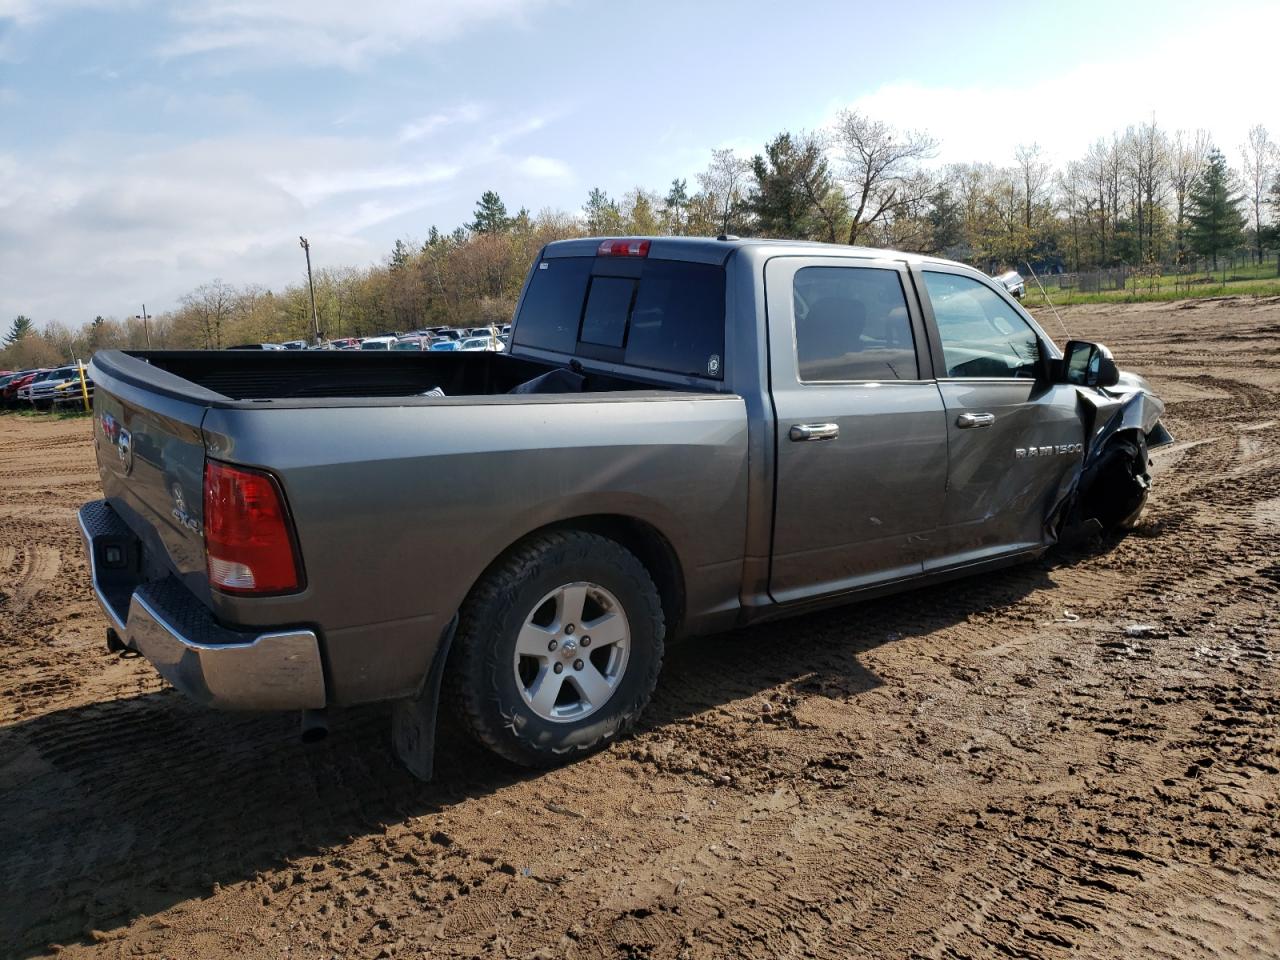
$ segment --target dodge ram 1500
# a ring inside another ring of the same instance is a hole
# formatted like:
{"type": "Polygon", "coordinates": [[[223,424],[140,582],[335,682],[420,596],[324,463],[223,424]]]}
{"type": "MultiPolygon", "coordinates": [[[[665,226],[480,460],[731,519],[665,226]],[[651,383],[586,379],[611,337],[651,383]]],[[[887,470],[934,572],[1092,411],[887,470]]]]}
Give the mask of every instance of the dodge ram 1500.
{"type": "Polygon", "coordinates": [[[1124,529],[1135,522],[1148,495],[1148,448],[1168,441],[1160,402],[1140,377],[1121,373],[1103,345],[1071,340],[1061,351],[1001,283],[958,263],[882,250],[762,240],[629,238],[552,242],[533,263],[516,308],[509,352],[99,352],[93,360],[94,437],[104,496],[79,512],[96,591],[109,620],[108,644],[141,652],[182,693],[216,708],[304,710],[314,724],[326,706],[393,700],[395,746],[415,774],[430,776],[437,703],[444,699],[479,742],[516,763],[547,766],[607,745],[636,721],[656,686],[665,642],[986,570],[1041,554],[1069,527],[1124,529]]]}

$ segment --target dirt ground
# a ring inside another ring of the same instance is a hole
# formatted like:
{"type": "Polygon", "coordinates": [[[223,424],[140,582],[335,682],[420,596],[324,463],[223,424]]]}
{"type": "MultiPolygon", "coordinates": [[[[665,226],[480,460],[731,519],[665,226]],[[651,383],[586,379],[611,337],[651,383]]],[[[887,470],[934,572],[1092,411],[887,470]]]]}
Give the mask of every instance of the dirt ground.
{"type": "Polygon", "coordinates": [[[97,495],[87,421],[0,415],[0,952],[192,957],[1068,957],[1280,957],[1280,299],[1082,308],[1063,313],[1073,335],[1109,342],[1124,367],[1148,374],[1170,405],[1166,421],[1179,442],[1158,456],[1154,498],[1136,535],[1089,549],[1057,550],[1035,565],[673,648],[641,732],[605,753],[549,774],[520,774],[455,739],[444,744],[432,785],[410,779],[391,756],[385,708],[340,713],[325,744],[301,746],[295,716],[215,714],[192,706],[163,685],[144,661],[107,654],[73,518],[78,503],[97,495]]]}

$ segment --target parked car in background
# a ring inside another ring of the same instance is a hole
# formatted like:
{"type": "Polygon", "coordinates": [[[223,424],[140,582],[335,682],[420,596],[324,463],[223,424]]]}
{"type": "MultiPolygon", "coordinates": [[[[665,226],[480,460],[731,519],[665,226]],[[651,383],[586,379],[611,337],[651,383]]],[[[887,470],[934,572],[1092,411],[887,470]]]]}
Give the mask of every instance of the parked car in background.
{"type": "Polygon", "coordinates": [[[281,345],[272,343],[246,343],[225,348],[231,350],[282,350],[285,348],[281,345]]]}
{"type": "Polygon", "coordinates": [[[46,368],[35,368],[17,372],[12,376],[8,380],[0,389],[0,398],[7,407],[18,403],[18,392],[27,385],[37,376],[44,372],[46,368]]]}
{"type": "Polygon", "coordinates": [[[392,349],[392,345],[397,342],[397,338],[393,336],[381,336],[366,338],[360,344],[360,350],[388,350],[392,349]]]}
{"type": "Polygon", "coordinates": [[[304,340],[293,340],[282,343],[282,347],[287,350],[303,350],[307,349],[307,342],[304,340]]]}
{"type": "Polygon", "coordinates": [[[460,345],[458,341],[446,338],[442,338],[433,342],[429,348],[430,351],[441,352],[452,352],[460,350],[460,345]]]}
{"type": "Polygon", "coordinates": [[[423,337],[417,336],[408,336],[400,338],[392,345],[391,349],[399,351],[421,351],[429,348],[429,341],[423,337]]]}
{"type": "Polygon", "coordinates": [[[73,364],[53,369],[32,382],[27,389],[28,393],[27,399],[38,409],[43,409],[52,407],[57,388],[74,377],[78,385],[79,367],[73,364]]]}
{"type": "Polygon", "coordinates": [[[52,398],[53,407],[82,407],[86,398],[91,405],[94,394],[94,384],[92,378],[86,373],[82,389],[81,378],[77,375],[57,385],[52,398]]]}
{"type": "Polygon", "coordinates": [[[474,336],[461,341],[459,347],[463,351],[484,351],[493,349],[494,338],[486,336],[474,336]]]}
{"type": "Polygon", "coordinates": [[[999,275],[994,278],[997,282],[1002,284],[1012,297],[1020,301],[1025,297],[1025,282],[1023,277],[1015,270],[1011,270],[999,275]]]}
{"type": "Polygon", "coordinates": [[[27,382],[17,390],[16,397],[18,403],[23,405],[32,403],[33,397],[33,390],[51,377],[57,375],[61,368],[44,369],[36,374],[27,382]]]}

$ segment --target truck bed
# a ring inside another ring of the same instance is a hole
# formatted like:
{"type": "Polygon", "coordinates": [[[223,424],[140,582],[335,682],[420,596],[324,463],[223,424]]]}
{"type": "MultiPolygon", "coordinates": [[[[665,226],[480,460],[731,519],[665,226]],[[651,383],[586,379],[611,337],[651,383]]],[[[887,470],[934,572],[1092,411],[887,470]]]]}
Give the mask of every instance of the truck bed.
{"type": "MultiPolygon", "coordinates": [[[[154,370],[162,370],[223,400],[250,401],[270,399],[291,400],[338,398],[413,398],[438,388],[446,397],[500,395],[561,367],[549,363],[492,352],[257,351],[134,351],[114,355],[113,372],[128,379],[131,367],[135,376],[145,375],[148,389],[167,383],[172,390],[181,388],[169,378],[155,376],[154,370]],[[130,360],[141,361],[154,369],[141,372],[130,360]]],[[[583,376],[581,393],[594,393],[653,389],[655,385],[633,378],[592,373],[583,376]]]]}

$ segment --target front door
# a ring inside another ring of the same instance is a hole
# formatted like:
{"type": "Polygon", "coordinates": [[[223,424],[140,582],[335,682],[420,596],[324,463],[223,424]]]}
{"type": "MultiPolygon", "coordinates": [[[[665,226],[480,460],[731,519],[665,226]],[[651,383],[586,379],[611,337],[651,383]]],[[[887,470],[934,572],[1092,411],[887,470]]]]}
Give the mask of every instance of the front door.
{"type": "Polygon", "coordinates": [[[999,292],[972,276],[929,265],[920,273],[937,334],[941,363],[935,354],[939,388],[945,405],[950,458],[946,500],[941,519],[936,553],[925,561],[926,570],[968,564],[1045,545],[1045,523],[1082,463],[1085,437],[1075,387],[1047,382],[1043,337],[999,292]]]}
{"type": "Polygon", "coordinates": [[[920,574],[944,504],[947,463],[947,434],[942,402],[924,345],[923,324],[905,266],[899,262],[848,258],[782,257],[769,260],[765,270],[772,394],[776,416],[776,490],[770,589],[775,601],[784,602],[852,590],[920,574]]]}

